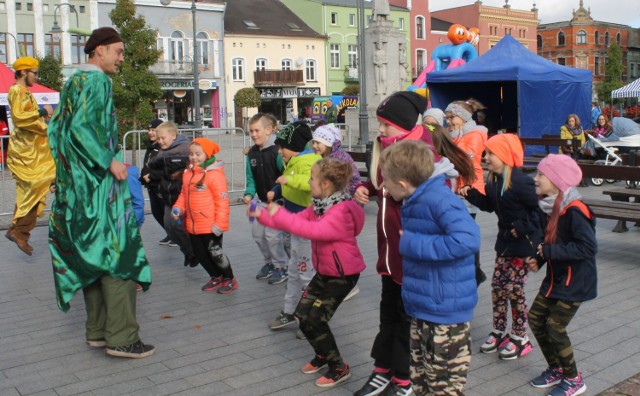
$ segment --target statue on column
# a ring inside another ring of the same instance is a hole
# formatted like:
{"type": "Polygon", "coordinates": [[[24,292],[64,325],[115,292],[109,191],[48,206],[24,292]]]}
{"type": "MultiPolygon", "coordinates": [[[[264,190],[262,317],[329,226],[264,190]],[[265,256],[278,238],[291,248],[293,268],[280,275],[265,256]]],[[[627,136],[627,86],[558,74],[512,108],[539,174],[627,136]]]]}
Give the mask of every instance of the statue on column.
{"type": "Polygon", "coordinates": [[[399,74],[401,90],[404,86],[408,76],[407,70],[408,66],[407,61],[406,47],[406,43],[399,43],[399,74]]]}
{"type": "Polygon", "coordinates": [[[390,13],[390,9],[389,5],[388,0],[374,0],[373,5],[373,12],[372,21],[385,19],[384,20],[389,19],[390,13]]]}
{"type": "Polygon", "coordinates": [[[387,56],[386,52],[384,48],[384,42],[380,41],[375,42],[376,49],[373,54],[375,93],[382,95],[386,95],[387,87],[387,56]]]}

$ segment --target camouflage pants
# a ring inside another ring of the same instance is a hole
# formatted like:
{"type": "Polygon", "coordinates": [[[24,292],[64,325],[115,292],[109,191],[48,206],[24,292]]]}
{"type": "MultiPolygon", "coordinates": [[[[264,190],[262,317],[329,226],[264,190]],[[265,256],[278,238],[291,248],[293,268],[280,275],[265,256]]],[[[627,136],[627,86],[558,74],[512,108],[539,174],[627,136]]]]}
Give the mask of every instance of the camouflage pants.
{"type": "Polygon", "coordinates": [[[547,298],[541,294],[537,294],[529,312],[529,322],[532,331],[549,366],[553,368],[562,368],[565,377],[574,377],[578,374],[570,339],[567,334],[566,328],[576,313],[582,302],[567,301],[547,298]]]}
{"type": "Polygon", "coordinates": [[[340,278],[325,276],[316,273],[305,290],[296,309],[295,314],[300,323],[300,328],[313,348],[315,353],[327,359],[330,367],[337,367],[343,363],[342,359],[333,335],[329,326],[329,321],[346,296],[357,283],[360,274],[347,276],[340,278]]]}
{"type": "Polygon", "coordinates": [[[412,386],[416,395],[463,395],[463,390],[469,369],[471,354],[470,322],[466,322],[452,325],[443,325],[412,318],[410,333],[411,361],[410,369],[412,386]]]}

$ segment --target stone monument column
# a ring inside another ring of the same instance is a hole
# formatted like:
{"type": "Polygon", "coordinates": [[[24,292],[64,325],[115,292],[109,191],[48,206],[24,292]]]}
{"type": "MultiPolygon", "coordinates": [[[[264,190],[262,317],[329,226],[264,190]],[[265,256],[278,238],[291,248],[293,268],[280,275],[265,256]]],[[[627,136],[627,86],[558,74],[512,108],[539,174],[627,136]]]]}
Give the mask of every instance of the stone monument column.
{"type": "Polygon", "coordinates": [[[369,141],[377,137],[378,123],[375,113],[378,105],[383,99],[393,93],[407,88],[407,69],[408,65],[405,34],[393,26],[393,22],[390,18],[390,10],[388,0],[373,0],[373,6],[372,21],[365,30],[364,37],[365,52],[373,55],[360,60],[360,65],[364,67],[367,87],[367,112],[369,116],[369,141]]]}

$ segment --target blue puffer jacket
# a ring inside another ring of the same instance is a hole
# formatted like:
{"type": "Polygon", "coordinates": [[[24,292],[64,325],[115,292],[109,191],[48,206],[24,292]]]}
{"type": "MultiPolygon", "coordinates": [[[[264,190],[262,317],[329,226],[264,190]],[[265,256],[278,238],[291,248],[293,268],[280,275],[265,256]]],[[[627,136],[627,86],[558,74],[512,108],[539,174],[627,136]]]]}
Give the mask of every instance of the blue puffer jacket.
{"type": "Polygon", "coordinates": [[[479,250],[481,238],[479,228],[468,212],[463,202],[444,184],[444,176],[436,176],[420,185],[416,190],[405,202],[402,208],[402,235],[400,239],[400,251],[403,261],[402,296],[406,312],[409,316],[439,324],[454,324],[471,321],[478,298],[475,276],[474,255],[479,250]]]}

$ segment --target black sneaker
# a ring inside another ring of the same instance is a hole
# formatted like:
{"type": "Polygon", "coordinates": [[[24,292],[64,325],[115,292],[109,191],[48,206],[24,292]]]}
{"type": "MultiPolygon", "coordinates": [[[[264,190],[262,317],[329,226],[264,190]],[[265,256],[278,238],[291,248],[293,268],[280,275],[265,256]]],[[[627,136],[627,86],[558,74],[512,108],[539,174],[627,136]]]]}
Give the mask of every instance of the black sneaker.
{"type": "Polygon", "coordinates": [[[311,361],[305,364],[301,370],[305,374],[310,374],[315,373],[327,366],[328,362],[326,358],[319,356],[321,355],[316,355],[311,361]]]}
{"type": "Polygon", "coordinates": [[[337,367],[329,367],[327,373],[314,382],[316,386],[326,388],[333,387],[347,380],[351,376],[349,365],[344,363],[337,367]]]}
{"type": "Polygon", "coordinates": [[[379,395],[384,396],[413,396],[414,394],[411,384],[405,386],[401,386],[398,384],[392,381],[390,385],[379,395]]]}
{"type": "Polygon", "coordinates": [[[159,241],[159,245],[169,245],[171,242],[171,240],[169,236],[166,236],[166,237],[159,241]]]}
{"type": "Polygon", "coordinates": [[[281,312],[277,318],[269,323],[269,328],[273,330],[279,329],[283,327],[297,323],[293,314],[287,314],[282,311],[281,312]]]}
{"type": "Polygon", "coordinates": [[[144,358],[149,356],[153,354],[156,348],[153,345],[145,344],[140,340],[132,344],[125,346],[111,347],[113,346],[106,346],[105,351],[107,355],[118,357],[133,358],[144,358]]]}
{"type": "Polygon", "coordinates": [[[360,390],[354,392],[353,396],[373,396],[377,395],[381,393],[389,386],[390,382],[391,375],[389,373],[373,372],[367,381],[360,390]]]}

